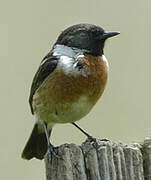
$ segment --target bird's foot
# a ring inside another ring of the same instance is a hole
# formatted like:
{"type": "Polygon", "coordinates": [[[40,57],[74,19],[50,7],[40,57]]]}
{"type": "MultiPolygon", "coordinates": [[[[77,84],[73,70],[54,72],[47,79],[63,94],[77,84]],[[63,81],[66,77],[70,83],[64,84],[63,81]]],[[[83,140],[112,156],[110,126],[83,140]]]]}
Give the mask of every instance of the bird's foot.
{"type": "Polygon", "coordinates": [[[97,139],[90,135],[88,135],[88,141],[96,143],[97,141],[97,139]]]}
{"type": "Polygon", "coordinates": [[[51,157],[53,156],[59,159],[62,159],[61,156],[58,155],[58,151],[56,150],[59,148],[52,146],[54,145],[50,144],[48,146],[48,152],[51,157]]]}
{"type": "Polygon", "coordinates": [[[102,141],[107,142],[111,140],[105,138],[104,139],[100,139],[100,141],[102,141]]]}
{"type": "Polygon", "coordinates": [[[103,138],[105,139],[99,139],[92,137],[94,136],[88,135],[88,137],[87,141],[92,142],[90,143],[94,143],[92,144],[97,150],[99,148],[99,144],[98,141],[101,141],[104,142],[102,141],[107,142],[110,140],[103,138]]]}
{"type": "Polygon", "coordinates": [[[86,136],[88,137],[87,142],[88,140],[91,144],[92,142],[92,144],[94,147],[94,148],[98,149],[98,144],[97,139],[90,135],[86,136]]]}

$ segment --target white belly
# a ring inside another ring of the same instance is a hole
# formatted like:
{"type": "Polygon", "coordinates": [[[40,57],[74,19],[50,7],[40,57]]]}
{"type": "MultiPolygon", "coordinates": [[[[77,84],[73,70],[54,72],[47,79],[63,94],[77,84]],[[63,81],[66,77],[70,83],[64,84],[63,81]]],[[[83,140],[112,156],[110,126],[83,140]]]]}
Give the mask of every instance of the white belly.
{"type": "Polygon", "coordinates": [[[94,106],[90,103],[88,102],[87,97],[81,97],[76,102],[63,104],[54,102],[54,103],[52,102],[49,104],[43,106],[42,103],[40,106],[42,107],[42,111],[39,111],[38,114],[36,113],[40,119],[46,122],[51,124],[62,123],[69,123],[74,122],[81,119],[83,117],[88,114],[91,109],[94,106]]]}

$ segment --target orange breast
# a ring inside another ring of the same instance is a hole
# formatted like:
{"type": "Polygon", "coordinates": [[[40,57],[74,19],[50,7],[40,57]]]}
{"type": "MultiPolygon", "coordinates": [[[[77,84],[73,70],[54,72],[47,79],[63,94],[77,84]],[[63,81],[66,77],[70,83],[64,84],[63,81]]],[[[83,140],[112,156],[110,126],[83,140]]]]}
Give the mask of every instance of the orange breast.
{"type": "Polygon", "coordinates": [[[59,69],[53,72],[36,92],[33,98],[33,107],[35,112],[38,113],[41,118],[46,119],[51,119],[55,118],[51,116],[56,110],[61,113],[62,112],[63,113],[61,118],[64,119],[63,115],[65,115],[65,119],[67,118],[65,114],[65,113],[70,114],[69,120],[71,116],[73,114],[73,120],[78,120],[82,117],[87,114],[103,93],[106,84],[107,78],[107,65],[106,63],[101,56],[95,57],[90,55],[86,55],[82,60],[85,69],[87,69],[88,73],[89,71],[88,76],[77,75],[73,76],[72,74],[66,74],[61,70],[59,69]],[[88,109],[84,112],[80,112],[72,107],[72,105],[76,103],[81,97],[86,97],[87,101],[85,108],[88,104],[88,109]]]}
{"type": "Polygon", "coordinates": [[[83,95],[87,96],[90,102],[95,104],[103,92],[106,84],[107,78],[107,66],[101,56],[95,57],[90,55],[86,55],[82,60],[83,63],[85,67],[90,73],[91,74],[86,77],[81,75],[78,76],[66,75],[61,71],[55,72],[54,76],[53,83],[51,81],[52,92],[52,96],[63,102],[73,102],[83,95]]]}

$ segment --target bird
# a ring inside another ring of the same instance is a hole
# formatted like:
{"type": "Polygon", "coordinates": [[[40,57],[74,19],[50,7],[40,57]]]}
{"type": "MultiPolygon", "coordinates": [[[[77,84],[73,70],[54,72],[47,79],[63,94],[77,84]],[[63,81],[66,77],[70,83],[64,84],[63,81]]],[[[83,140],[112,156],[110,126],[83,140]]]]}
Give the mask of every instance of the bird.
{"type": "Polygon", "coordinates": [[[28,160],[35,158],[42,160],[48,150],[55,155],[54,147],[50,141],[50,135],[53,127],[56,124],[70,123],[75,126],[91,139],[93,137],[76,124],[75,122],[79,120],[88,114],[100,98],[105,88],[107,82],[108,76],[109,65],[104,53],[104,46],[107,39],[120,34],[118,31],[105,31],[102,27],[92,24],[82,23],[70,26],[61,32],[52,48],[47,55],[43,58],[33,79],[30,92],[29,101],[31,112],[34,115],[35,121],[34,127],[22,153],[22,158],[28,160]]]}

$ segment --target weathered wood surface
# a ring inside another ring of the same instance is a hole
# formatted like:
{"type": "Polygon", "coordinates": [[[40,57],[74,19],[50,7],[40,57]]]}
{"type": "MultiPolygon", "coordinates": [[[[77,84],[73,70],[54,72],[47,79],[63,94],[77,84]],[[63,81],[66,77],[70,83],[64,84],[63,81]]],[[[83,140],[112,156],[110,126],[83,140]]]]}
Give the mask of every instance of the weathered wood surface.
{"type": "Polygon", "coordinates": [[[151,180],[151,137],[147,137],[142,143],[136,143],[126,144],[108,141],[103,141],[97,140],[97,145],[87,140],[80,146],[73,144],[64,144],[57,148],[58,154],[61,158],[58,158],[47,153],[45,157],[46,175],[46,180],[151,180]]]}

